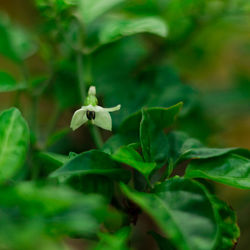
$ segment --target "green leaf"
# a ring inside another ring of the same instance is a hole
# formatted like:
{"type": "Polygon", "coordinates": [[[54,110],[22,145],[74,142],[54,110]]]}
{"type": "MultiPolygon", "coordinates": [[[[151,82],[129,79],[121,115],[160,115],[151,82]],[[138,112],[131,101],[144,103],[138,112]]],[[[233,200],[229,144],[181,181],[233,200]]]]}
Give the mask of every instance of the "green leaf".
{"type": "Polygon", "coordinates": [[[63,166],[51,174],[51,177],[55,177],[62,176],[69,177],[74,175],[78,175],[97,174],[106,176],[112,179],[119,180],[126,182],[130,179],[130,173],[126,170],[121,168],[117,165],[115,161],[113,161],[109,155],[105,153],[98,150],[91,150],[78,155],[64,164],[63,166]]]}
{"type": "Polygon", "coordinates": [[[154,135],[156,129],[154,124],[150,122],[150,116],[146,110],[144,109],[142,109],[142,117],[140,125],[140,139],[142,151],[145,161],[151,161],[152,157],[151,148],[152,136],[150,135],[154,135]]]}
{"type": "MultiPolygon", "coordinates": [[[[62,186],[40,185],[28,182],[24,182],[15,186],[2,188],[0,192],[0,212],[9,218],[15,229],[12,240],[17,238],[19,233],[17,230],[19,226],[33,226],[33,230],[36,230],[37,236],[39,237],[44,234],[57,240],[57,235],[73,233],[88,235],[94,235],[97,231],[99,227],[99,223],[103,221],[107,215],[106,203],[100,196],[94,195],[83,195],[67,187],[62,186]]],[[[3,233],[0,229],[0,239],[3,233]]]]}
{"type": "Polygon", "coordinates": [[[250,159],[234,154],[230,154],[210,159],[205,160],[201,160],[191,161],[188,166],[186,170],[185,176],[189,178],[204,178],[212,180],[221,183],[239,188],[246,189],[250,189],[250,159]]]}
{"type": "Polygon", "coordinates": [[[36,49],[36,47],[32,40],[30,36],[26,31],[19,27],[11,24],[11,23],[7,16],[0,16],[0,32],[1,36],[0,43],[0,54],[1,54],[9,58],[14,61],[19,63],[34,53],[36,49]]]}
{"type": "Polygon", "coordinates": [[[56,76],[53,80],[53,88],[55,97],[57,100],[60,108],[63,109],[70,107],[74,107],[79,105],[79,103],[81,103],[80,99],[80,95],[78,89],[76,74],[75,69],[76,67],[77,66],[65,60],[63,61],[62,61],[57,65],[56,76]]]}
{"type": "Polygon", "coordinates": [[[105,153],[112,154],[116,152],[120,147],[130,144],[134,142],[134,138],[129,136],[129,135],[120,134],[116,134],[112,136],[105,142],[105,143],[102,148],[102,152],[103,150],[105,153]]]}
{"type": "Polygon", "coordinates": [[[181,156],[180,158],[181,160],[190,159],[195,159],[193,160],[200,159],[207,159],[222,156],[230,153],[234,153],[242,155],[250,156],[250,152],[248,150],[239,148],[214,148],[201,147],[197,148],[191,148],[183,151],[181,156]]]}
{"type": "Polygon", "coordinates": [[[110,10],[123,2],[125,2],[125,0],[94,0],[96,1],[88,0],[79,0],[79,9],[78,11],[81,18],[82,18],[83,22],[87,24],[93,21],[97,18],[102,15],[106,12],[110,10]]]}
{"type": "Polygon", "coordinates": [[[144,161],[139,153],[134,149],[130,146],[124,146],[120,148],[111,156],[114,160],[132,167],[139,171],[141,173],[147,178],[155,167],[157,165],[153,162],[144,162],[144,161]]]}
{"type": "Polygon", "coordinates": [[[137,192],[129,188],[125,184],[121,184],[121,188],[126,195],[152,217],[152,218],[159,226],[165,234],[167,236],[171,239],[176,248],[182,250],[212,250],[217,240],[218,232],[218,227],[216,223],[215,213],[204,186],[192,180],[176,177],[157,185],[153,193],[147,193],[137,192]]]}
{"type": "Polygon", "coordinates": [[[120,229],[115,233],[114,234],[108,233],[99,233],[100,242],[98,243],[94,249],[97,250],[128,250],[127,244],[128,238],[131,232],[131,229],[128,227],[124,227],[120,229]]]}
{"type": "Polygon", "coordinates": [[[66,179],[65,183],[66,183],[78,191],[82,193],[89,194],[99,194],[103,196],[110,202],[112,198],[114,190],[114,185],[112,180],[111,180],[107,177],[100,175],[96,175],[93,174],[89,175],[85,175],[83,176],[77,175],[70,178],[66,179]]]}
{"type": "Polygon", "coordinates": [[[14,177],[22,166],[25,160],[29,142],[29,130],[28,126],[26,122],[22,116],[19,110],[15,108],[11,108],[2,112],[0,115],[0,175],[0,182],[3,182],[8,179],[14,177]]]}
{"type": "Polygon", "coordinates": [[[140,140],[143,154],[145,161],[156,161],[160,166],[164,165],[165,162],[166,164],[169,148],[169,144],[167,138],[165,134],[162,130],[158,128],[158,124],[155,124],[154,121],[149,113],[146,109],[142,109],[142,118],[140,126],[140,140]]]}
{"type": "Polygon", "coordinates": [[[37,154],[37,157],[44,162],[46,162],[48,164],[52,164],[54,166],[60,167],[69,160],[69,157],[65,155],[49,152],[41,152],[37,154]]]}
{"type": "Polygon", "coordinates": [[[149,33],[157,35],[162,37],[166,37],[167,35],[167,27],[165,22],[161,19],[157,17],[143,17],[145,18],[140,18],[132,20],[126,19],[112,19],[105,23],[101,30],[99,35],[99,39],[101,44],[106,44],[117,40],[125,36],[136,35],[134,34],[143,33],[149,33]]]}
{"type": "Polygon", "coordinates": [[[237,243],[238,239],[240,235],[240,231],[238,226],[236,216],[233,210],[224,202],[220,200],[216,197],[211,195],[212,203],[215,208],[217,212],[217,220],[219,224],[220,231],[220,235],[219,240],[217,244],[217,248],[216,249],[224,250],[233,249],[233,248],[237,243]]]}
{"type": "Polygon", "coordinates": [[[180,158],[184,151],[189,150],[193,148],[198,148],[203,146],[202,143],[195,139],[191,138],[185,133],[181,131],[172,131],[167,134],[167,139],[170,146],[171,144],[171,147],[169,149],[169,159],[170,157],[173,162],[178,162],[176,161],[180,158]]]}
{"type": "Polygon", "coordinates": [[[73,5],[75,5],[75,3],[79,0],[53,0],[49,1],[45,0],[37,0],[35,1],[37,6],[42,9],[44,8],[45,10],[49,8],[53,8],[57,10],[57,12],[59,12],[63,11],[73,5]]]}
{"type": "Polygon", "coordinates": [[[187,160],[191,160],[208,159],[218,157],[232,153],[237,153],[235,154],[241,155],[245,157],[250,157],[250,150],[234,147],[236,148],[210,148],[206,147],[198,140],[188,136],[186,133],[180,131],[176,131],[168,134],[168,142],[171,146],[170,153],[169,151],[170,156],[174,161],[176,165],[182,161],[187,160]]]}
{"type": "Polygon", "coordinates": [[[0,92],[6,92],[13,91],[25,88],[26,87],[22,84],[18,84],[14,78],[12,76],[5,72],[0,72],[0,92]]]}
{"type": "MultiPolygon", "coordinates": [[[[174,122],[181,109],[183,105],[183,103],[181,102],[168,108],[156,107],[151,108],[147,108],[146,110],[150,116],[153,122],[159,130],[170,127],[174,122]]],[[[138,131],[139,129],[142,116],[142,112],[141,110],[137,112],[128,117],[121,125],[120,131],[124,133],[138,131]]]]}

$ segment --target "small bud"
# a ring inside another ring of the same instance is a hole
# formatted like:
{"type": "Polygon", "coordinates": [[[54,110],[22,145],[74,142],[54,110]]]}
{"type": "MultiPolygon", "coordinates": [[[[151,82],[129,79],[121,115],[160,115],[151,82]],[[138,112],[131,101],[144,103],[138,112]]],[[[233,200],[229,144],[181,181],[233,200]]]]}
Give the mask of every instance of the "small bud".
{"type": "Polygon", "coordinates": [[[84,102],[85,106],[86,106],[90,105],[95,106],[98,104],[98,100],[97,100],[96,96],[92,95],[88,95],[86,99],[85,100],[85,104],[84,102]]]}
{"type": "Polygon", "coordinates": [[[96,95],[96,90],[95,86],[90,86],[90,87],[88,91],[88,95],[91,96],[91,95],[94,96],[96,95]]]}

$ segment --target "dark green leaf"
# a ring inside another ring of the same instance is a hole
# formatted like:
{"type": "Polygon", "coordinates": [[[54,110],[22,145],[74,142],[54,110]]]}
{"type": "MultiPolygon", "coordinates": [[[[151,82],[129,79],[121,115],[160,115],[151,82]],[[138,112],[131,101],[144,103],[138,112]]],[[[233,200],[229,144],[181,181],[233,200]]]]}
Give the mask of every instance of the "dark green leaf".
{"type": "Polygon", "coordinates": [[[29,130],[28,126],[26,122],[22,116],[19,110],[15,108],[11,108],[2,112],[0,115],[0,175],[0,183],[10,178],[14,177],[22,166],[25,160],[29,142],[29,130]]]}
{"type": "Polygon", "coordinates": [[[235,153],[241,155],[245,157],[250,157],[250,151],[246,149],[238,148],[209,148],[204,146],[199,140],[190,137],[185,133],[180,131],[176,131],[168,134],[168,142],[171,146],[170,153],[169,151],[170,157],[175,161],[175,165],[176,164],[184,160],[191,160],[208,159],[218,157],[232,153],[235,153]]]}
{"type": "Polygon", "coordinates": [[[53,79],[53,89],[60,108],[63,109],[70,107],[74,107],[80,104],[81,102],[80,100],[80,96],[77,83],[76,73],[75,71],[76,65],[68,61],[65,60],[60,62],[57,66],[57,70],[56,75],[53,79]]]}
{"type": "Polygon", "coordinates": [[[105,153],[98,150],[90,150],[92,151],[85,152],[76,156],[72,159],[67,162],[60,168],[51,174],[51,177],[65,176],[67,177],[75,175],[100,174],[106,176],[113,179],[127,182],[130,177],[129,171],[123,169],[118,166],[115,161],[113,161],[109,155],[105,153]]]}
{"type": "Polygon", "coordinates": [[[76,190],[86,194],[99,194],[105,197],[110,202],[112,198],[114,189],[114,185],[112,179],[111,181],[108,177],[101,175],[97,175],[91,174],[93,175],[83,175],[85,176],[78,175],[68,178],[65,182],[76,190]]]}
{"type": "Polygon", "coordinates": [[[112,136],[107,140],[103,146],[102,151],[103,151],[109,154],[113,154],[116,151],[121,147],[132,143],[135,142],[133,137],[132,137],[128,135],[120,134],[119,133],[112,136]]]}
{"type": "Polygon", "coordinates": [[[145,161],[155,161],[162,166],[167,160],[169,148],[169,144],[166,136],[164,132],[158,128],[158,124],[155,124],[154,121],[149,113],[146,109],[142,109],[142,118],[140,126],[140,140],[143,154],[145,161]]]}
{"type": "Polygon", "coordinates": [[[197,182],[182,178],[174,178],[157,185],[153,193],[139,193],[129,188],[123,184],[121,185],[122,189],[129,199],[130,199],[137,204],[146,212],[151,216],[176,247],[177,249],[184,250],[191,250],[196,249],[209,250],[213,249],[217,240],[218,232],[214,210],[204,187],[197,182]]]}
{"type": "MultiPolygon", "coordinates": [[[[174,122],[176,118],[182,107],[183,103],[181,102],[177,104],[168,108],[154,107],[156,108],[148,108],[146,109],[151,118],[153,123],[157,125],[156,126],[159,130],[170,127],[174,122]]],[[[139,129],[142,116],[142,111],[138,111],[127,118],[122,124],[120,130],[122,132],[131,132],[138,131],[139,129]]]]}
{"type": "Polygon", "coordinates": [[[39,157],[41,161],[48,163],[46,164],[51,164],[55,166],[60,167],[64,164],[69,160],[69,157],[67,156],[55,153],[47,152],[42,152],[38,153],[37,157],[39,157]]]}
{"type": "Polygon", "coordinates": [[[212,202],[214,207],[217,212],[217,220],[219,224],[220,231],[220,235],[219,240],[217,244],[216,250],[224,250],[233,249],[233,248],[237,242],[240,235],[240,231],[237,222],[236,216],[233,210],[224,202],[220,200],[214,196],[211,196],[212,202]]]}
{"type": "Polygon", "coordinates": [[[157,35],[162,37],[166,37],[167,35],[167,27],[165,22],[161,19],[157,17],[143,17],[145,18],[140,18],[132,20],[126,19],[112,19],[106,23],[105,24],[102,28],[99,35],[100,43],[103,44],[109,43],[119,39],[125,36],[128,36],[140,33],[149,33],[157,35]]]}
{"type": "Polygon", "coordinates": [[[150,122],[150,116],[146,110],[144,109],[142,109],[142,117],[140,125],[140,139],[142,151],[145,161],[150,162],[152,158],[151,149],[152,136],[154,136],[155,132],[157,129],[154,123],[150,122]]]}
{"type": "Polygon", "coordinates": [[[147,178],[155,167],[157,165],[153,162],[144,162],[144,161],[139,153],[134,149],[130,146],[124,146],[119,149],[112,155],[112,159],[121,163],[123,163],[134,168],[144,175],[147,178]]]}
{"type": "Polygon", "coordinates": [[[239,148],[213,148],[201,147],[197,147],[199,148],[194,148],[184,149],[180,158],[183,159],[207,159],[222,156],[230,153],[234,153],[242,155],[250,156],[250,152],[248,150],[239,148]]]}
{"type": "Polygon", "coordinates": [[[35,1],[37,6],[42,9],[51,8],[51,7],[55,9],[59,12],[60,12],[66,9],[75,4],[76,1],[79,1],[77,0],[53,0],[49,2],[50,1],[44,0],[37,0],[35,1]]]}
{"type": "Polygon", "coordinates": [[[250,159],[234,154],[226,155],[206,160],[201,160],[191,161],[188,166],[186,170],[185,176],[189,178],[204,178],[239,188],[248,189],[250,188],[250,159]]]}
{"type": "Polygon", "coordinates": [[[153,231],[150,232],[150,233],[153,237],[157,243],[157,244],[159,248],[159,250],[176,250],[176,249],[169,240],[157,233],[153,231]]]}

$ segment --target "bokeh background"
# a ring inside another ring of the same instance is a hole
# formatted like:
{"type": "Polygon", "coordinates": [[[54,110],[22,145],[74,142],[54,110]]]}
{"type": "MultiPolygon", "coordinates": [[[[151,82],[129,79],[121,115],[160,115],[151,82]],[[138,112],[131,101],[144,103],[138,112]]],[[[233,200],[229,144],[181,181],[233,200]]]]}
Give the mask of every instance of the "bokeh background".
{"type": "MultiPolygon", "coordinates": [[[[95,84],[103,102],[107,107],[121,102],[123,108],[119,114],[114,115],[114,129],[119,125],[123,118],[144,106],[169,106],[179,101],[184,101],[184,108],[180,118],[177,123],[177,129],[181,129],[210,146],[219,147],[242,147],[250,149],[250,2],[243,0],[138,0],[132,0],[114,11],[118,13],[128,13],[128,15],[161,16],[168,26],[168,37],[164,39],[151,35],[138,35],[124,38],[100,49],[94,53],[91,62],[92,73],[87,80],[95,84]]],[[[63,153],[67,153],[71,151],[78,152],[95,147],[87,130],[83,129],[74,133],[69,132],[68,127],[73,111],[81,105],[80,97],[77,89],[76,65],[68,50],[67,44],[60,44],[57,49],[54,40],[48,39],[51,31],[48,25],[53,25],[53,17],[45,25],[46,15],[42,16],[34,0],[0,0],[0,21],[6,20],[17,27],[21,27],[29,33],[35,45],[33,53],[24,60],[25,67],[5,56],[2,50],[0,54],[0,71],[8,72],[18,81],[22,82],[26,69],[31,77],[34,85],[45,79],[49,79],[42,96],[36,103],[38,112],[34,113],[32,97],[27,97],[25,93],[8,92],[0,93],[0,110],[13,106],[18,106],[30,122],[39,133],[38,146],[45,147],[51,151],[63,153]],[[49,78],[51,73],[51,64],[55,65],[54,77],[49,78]],[[47,140],[47,134],[52,136],[47,140]]],[[[241,230],[241,238],[236,249],[241,250],[249,249],[250,221],[250,192],[227,187],[223,185],[216,185],[215,189],[220,198],[229,203],[237,211],[238,219],[241,230]]],[[[3,38],[2,27],[0,22],[0,45],[3,38]]],[[[110,133],[103,133],[104,138],[109,138],[110,133]]]]}

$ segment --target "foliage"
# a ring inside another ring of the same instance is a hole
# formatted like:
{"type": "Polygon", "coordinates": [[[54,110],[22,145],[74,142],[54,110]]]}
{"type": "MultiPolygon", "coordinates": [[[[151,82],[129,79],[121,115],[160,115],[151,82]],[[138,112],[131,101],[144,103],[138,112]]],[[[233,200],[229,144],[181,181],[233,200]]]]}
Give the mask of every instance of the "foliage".
{"type": "MultiPolygon", "coordinates": [[[[209,180],[242,189],[250,189],[250,151],[242,148],[208,148],[202,142],[211,129],[204,114],[212,99],[208,95],[203,101],[199,99],[197,90],[184,83],[173,65],[165,60],[166,52],[178,58],[183,52],[176,52],[176,48],[186,43],[195,31],[210,25],[213,20],[221,21],[230,19],[232,6],[225,1],[216,1],[219,8],[213,8],[212,4],[205,1],[157,1],[91,0],[36,0],[34,5],[40,17],[39,28],[31,32],[13,24],[5,14],[0,15],[0,53],[19,69],[20,75],[14,76],[7,70],[0,70],[0,95],[15,94],[14,107],[3,110],[0,115],[0,215],[3,225],[0,229],[0,249],[71,249],[71,240],[75,239],[92,249],[133,249],[136,226],[141,214],[147,214],[156,224],[144,238],[153,237],[160,249],[197,250],[232,249],[237,242],[240,234],[235,214],[231,207],[217,198],[205,183],[209,180]],[[87,99],[87,89],[94,83],[100,103],[110,107],[121,103],[121,110],[112,115],[113,133],[100,131],[89,122],[74,132],[69,131],[70,117],[87,99]],[[32,60],[43,62],[41,73],[33,72],[31,65],[32,60]],[[50,102],[49,110],[43,111],[43,100],[50,102]],[[187,133],[197,134],[198,140],[187,133]]],[[[236,4],[236,9],[249,14],[249,6],[243,2],[240,7],[236,4]]],[[[239,87],[239,93],[244,91],[239,87]]]]}

